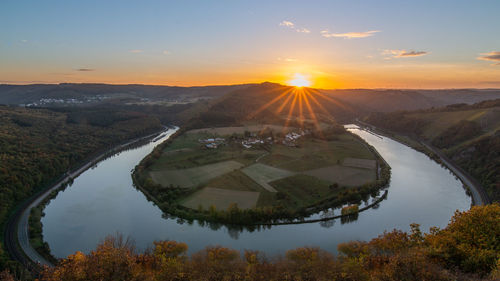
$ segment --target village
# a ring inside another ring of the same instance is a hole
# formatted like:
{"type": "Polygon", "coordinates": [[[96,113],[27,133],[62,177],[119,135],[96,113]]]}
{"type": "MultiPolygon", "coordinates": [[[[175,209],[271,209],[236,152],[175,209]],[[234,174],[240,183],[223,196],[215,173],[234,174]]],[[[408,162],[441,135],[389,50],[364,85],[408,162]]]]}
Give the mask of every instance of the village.
{"type": "Polygon", "coordinates": [[[289,132],[283,136],[259,136],[255,133],[247,133],[240,137],[236,136],[232,136],[228,138],[216,137],[201,139],[198,140],[199,143],[203,145],[208,149],[216,149],[231,142],[238,143],[246,149],[250,149],[255,146],[267,144],[269,145],[278,144],[282,144],[289,147],[298,147],[297,141],[302,137],[311,133],[309,130],[301,130],[297,132],[289,132]]]}

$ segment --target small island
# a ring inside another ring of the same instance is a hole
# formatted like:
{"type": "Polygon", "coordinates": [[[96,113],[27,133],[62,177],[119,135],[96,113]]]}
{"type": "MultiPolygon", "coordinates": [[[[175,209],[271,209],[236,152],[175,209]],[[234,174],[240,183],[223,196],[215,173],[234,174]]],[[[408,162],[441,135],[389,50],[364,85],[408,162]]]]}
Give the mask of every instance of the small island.
{"type": "Polygon", "coordinates": [[[273,224],[301,219],[319,211],[351,204],[357,204],[379,195],[379,191],[388,184],[390,177],[390,168],[374,149],[361,139],[337,124],[321,124],[321,128],[307,122],[297,126],[289,126],[266,124],[247,124],[243,126],[190,129],[181,129],[167,141],[159,146],[136,166],[133,175],[135,185],[160,207],[167,214],[188,220],[198,219],[203,221],[245,225],[273,224]]]}

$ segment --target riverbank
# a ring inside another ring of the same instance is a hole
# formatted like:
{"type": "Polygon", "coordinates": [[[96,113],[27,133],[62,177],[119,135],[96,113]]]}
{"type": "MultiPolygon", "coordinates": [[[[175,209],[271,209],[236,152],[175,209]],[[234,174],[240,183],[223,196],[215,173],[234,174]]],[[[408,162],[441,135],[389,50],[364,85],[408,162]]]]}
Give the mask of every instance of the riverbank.
{"type": "MultiPolygon", "coordinates": [[[[304,221],[304,219],[325,210],[341,207],[346,204],[358,204],[364,200],[369,200],[370,196],[376,200],[380,190],[386,187],[390,180],[390,166],[374,148],[357,135],[346,132],[342,139],[349,138],[349,144],[356,147],[360,150],[364,151],[376,160],[373,169],[373,180],[357,185],[346,187],[338,183],[329,184],[328,191],[316,196],[315,201],[299,206],[301,208],[294,208],[284,205],[283,201],[290,197],[295,196],[292,192],[295,187],[310,189],[312,194],[320,190],[317,183],[307,178],[308,182],[297,176],[289,176],[295,181],[289,181],[293,186],[276,194],[276,201],[280,204],[272,205],[258,205],[252,208],[237,208],[240,206],[234,204],[229,207],[220,208],[212,205],[208,207],[198,206],[198,208],[183,205],[181,200],[204,187],[199,185],[197,189],[180,187],[173,185],[160,185],[152,180],[148,175],[147,167],[153,165],[159,159],[161,155],[166,156],[165,150],[172,144],[175,153],[179,151],[179,147],[183,147],[182,142],[194,142],[185,137],[181,140],[175,139],[182,135],[179,131],[168,141],[157,147],[136,166],[132,176],[135,188],[139,189],[148,199],[156,204],[165,214],[191,222],[195,220],[203,222],[243,226],[252,229],[256,226],[263,225],[279,225],[304,221]]],[[[267,151],[263,153],[264,156],[272,154],[268,146],[267,151]]],[[[255,159],[262,159],[262,155],[254,153],[255,159]]],[[[306,139],[310,142],[320,143],[322,141],[306,139]]],[[[253,165],[256,161],[245,159],[249,161],[249,165],[253,165]]],[[[233,181],[225,181],[224,184],[230,185],[233,181]]],[[[340,137],[336,137],[333,141],[339,141],[340,137]]],[[[342,160],[334,160],[337,164],[342,160]]],[[[278,151],[284,151],[279,146],[278,151]]],[[[200,146],[197,142],[193,145],[200,146]]],[[[305,149],[300,147],[295,150],[305,149]]],[[[190,151],[196,150],[190,147],[190,151]]]]}
{"type": "MultiPolygon", "coordinates": [[[[73,184],[47,205],[42,221],[44,226],[44,239],[49,245],[54,256],[62,258],[79,251],[89,254],[108,234],[119,233],[134,240],[138,252],[143,252],[152,246],[153,241],[164,240],[173,240],[186,243],[189,247],[189,255],[204,249],[208,245],[219,245],[236,249],[242,251],[246,249],[258,250],[269,256],[284,254],[287,250],[305,246],[319,247],[333,253],[337,253],[337,245],[353,240],[370,240],[386,230],[396,228],[409,231],[409,223],[419,223],[426,233],[431,226],[444,227],[456,210],[464,211],[469,209],[471,200],[466,195],[460,182],[448,171],[421,153],[388,138],[380,138],[361,130],[351,130],[377,149],[391,167],[391,179],[386,200],[360,214],[356,220],[338,219],[323,222],[262,227],[256,227],[254,231],[239,227],[234,227],[223,224],[184,220],[164,213],[141,192],[133,186],[130,171],[161,142],[171,134],[172,130],[160,140],[123,152],[100,163],[94,169],[90,169],[75,179],[73,184]]],[[[332,215],[331,211],[314,215],[309,219],[318,219],[332,215]]],[[[367,202],[362,202],[360,208],[374,201],[370,198],[367,202]]],[[[334,215],[341,215],[340,209],[334,209],[334,215]]],[[[377,198],[385,192],[381,191],[377,198]]]]}
{"type": "Polygon", "coordinates": [[[429,156],[433,160],[450,170],[464,185],[467,189],[472,198],[473,205],[485,205],[491,203],[480,183],[445,155],[438,149],[423,140],[415,139],[409,136],[405,136],[397,133],[378,128],[375,126],[359,120],[356,120],[357,125],[369,132],[370,130],[380,135],[394,139],[408,146],[429,156]]]}
{"type": "Polygon", "coordinates": [[[40,191],[28,199],[22,204],[18,208],[8,221],[5,233],[5,241],[6,249],[13,258],[22,264],[32,272],[36,272],[41,265],[52,266],[52,263],[39,254],[30,244],[29,231],[29,217],[32,209],[52,194],[52,192],[57,190],[89,168],[95,165],[100,161],[118,152],[125,150],[138,143],[154,137],[166,131],[164,126],[162,130],[145,136],[134,139],[118,145],[95,156],[70,172],[66,173],[58,179],[55,183],[40,191]]]}

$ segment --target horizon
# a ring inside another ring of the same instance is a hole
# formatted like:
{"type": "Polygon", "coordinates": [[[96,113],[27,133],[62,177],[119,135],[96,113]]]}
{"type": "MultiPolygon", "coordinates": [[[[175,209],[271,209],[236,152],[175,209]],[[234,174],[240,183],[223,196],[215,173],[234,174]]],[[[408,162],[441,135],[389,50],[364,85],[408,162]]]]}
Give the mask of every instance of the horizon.
{"type": "Polygon", "coordinates": [[[72,3],[54,0],[49,2],[36,2],[3,1],[0,5],[0,83],[19,84],[88,83],[196,86],[248,84],[264,81],[286,84],[299,74],[312,88],[331,89],[459,89],[468,88],[487,89],[500,87],[500,38],[493,36],[500,26],[496,13],[500,8],[499,1],[483,1],[476,3],[465,1],[427,1],[415,3],[403,3],[393,0],[375,3],[366,1],[348,2],[316,1],[312,2],[288,1],[239,3],[228,1],[210,2],[198,1],[186,3],[115,1],[103,3],[95,1],[72,3]]]}
{"type": "MultiPolygon", "coordinates": [[[[265,81],[261,82],[250,82],[246,83],[224,84],[213,84],[191,85],[187,85],[183,86],[179,85],[159,84],[126,83],[111,83],[89,82],[70,82],[48,83],[0,83],[0,86],[24,86],[47,85],[62,85],[66,84],[71,85],[97,85],[120,86],[143,86],[166,87],[192,88],[203,87],[222,87],[227,86],[250,85],[259,85],[267,83],[275,84],[286,87],[295,87],[295,86],[277,82],[265,81]]],[[[445,90],[500,90],[500,87],[488,87],[482,88],[478,87],[474,88],[470,87],[456,88],[449,87],[451,88],[329,88],[307,87],[299,87],[302,88],[306,88],[320,90],[403,90],[407,91],[414,90],[430,91],[434,90],[438,91],[445,90]]]]}

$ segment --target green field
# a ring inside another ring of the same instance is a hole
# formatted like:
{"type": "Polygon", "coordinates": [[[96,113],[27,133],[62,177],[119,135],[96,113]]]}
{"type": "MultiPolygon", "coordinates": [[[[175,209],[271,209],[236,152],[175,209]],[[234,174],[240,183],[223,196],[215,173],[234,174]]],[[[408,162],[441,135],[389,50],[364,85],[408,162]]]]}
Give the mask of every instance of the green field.
{"type": "Polygon", "coordinates": [[[337,141],[327,141],[316,139],[307,139],[300,142],[300,148],[277,145],[272,147],[272,153],[262,158],[259,162],[269,165],[288,170],[298,172],[310,170],[342,163],[345,158],[356,158],[374,160],[375,158],[370,151],[350,135],[341,135],[337,141]]]}
{"type": "Polygon", "coordinates": [[[243,174],[244,173],[264,188],[270,192],[277,192],[272,186],[267,183],[279,179],[283,178],[288,177],[295,173],[285,170],[262,164],[257,163],[242,169],[243,174]]]}
{"type": "Polygon", "coordinates": [[[194,209],[198,209],[201,205],[201,209],[207,209],[213,205],[219,210],[226,210],[232,204],[237,204],[237,207],[241,209],[250,209],[256,207],[259,196],[259,192],[235,190],[206,187],[196,192],[181,202],[183,206],[194,209]]]}
{"type": "Polygon", "coordinates": [[[359,186],[374,180],[376,179],[375,169],[356,168],[343,166],[339,165],[334,165],[304,172],[304,174],[315,177],[319,179],[333,183],[338,183],[339,185],[352,187],[355,186],[359,186]]]}
{"type": "MultiPolygon", "coordinates": [[[[339,190],[332,190],[331,186],[350,187],[360,186],[376,179],[376,160],[371,151],[358,139],[347,133],[341,133],[328,141],[307,135],[299,138],[293,146],[284,145],[279,138],[271,143],[253,145],[251,148],[243,148],[242,143],[245,139],[243,133],[252,129],[257,130],[265,126],[256,126],[198,129],[179,136],[163,149],[160,156],[148,169],[148,174],[154,182],[165,188],[169,186],[198,189],[177,202],[187,208],[198,209],[200,204],[204,209],[213,204],[218,210],[225,209],[232,203],[236,203],[240,209],[271,206],[278,204],[298,208],[308,206],[325,197],[331,196],[339,190]],[[221,137],[226,141],[215,149],[206,148],[203,139],[221,137]]],[[[273,129],[282,131],[282,127],[276,125],[273,129]]],[[[297,128],[287,128],[292,131],[297,128]]]]}
{"type": "Polygon", "coordinates": [[[288,196],[279,202],[290,208],[297,209],[310,206],[316,202],[329,197],[337,191],[330,187],[330,183],[308,175],[299,174],[278,180],[271,183],[278,191],[287,195],[288,196]]]}
{"type": "Polygon", "coordinates": [[[211,179],[238,169],[245,165],[235,161],[225,161],[186,169],[169,170],[151,171],[150,174],[152,179],[163,186],[169,186],[171,185],[186,188],[191,187],[195,187],[206,182],[211,179]]]}

